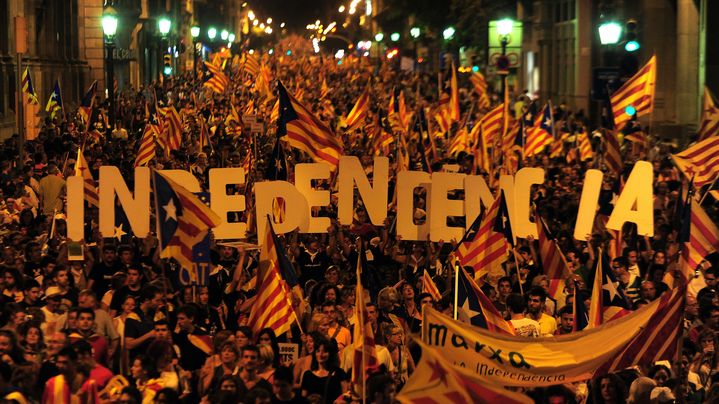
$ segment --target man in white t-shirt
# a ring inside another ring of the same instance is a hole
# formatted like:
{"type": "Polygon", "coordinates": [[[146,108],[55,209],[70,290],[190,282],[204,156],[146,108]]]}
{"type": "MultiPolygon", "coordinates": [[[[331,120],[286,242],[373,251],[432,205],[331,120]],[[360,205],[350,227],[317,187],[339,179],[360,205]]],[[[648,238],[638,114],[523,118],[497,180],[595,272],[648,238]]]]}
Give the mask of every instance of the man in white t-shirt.
{"type": "Polygon", "coordinates": [[[527,305],[525,298],[518,294],[512,293],[507,298],[507,306],[511,317],[510,321],[515,330],[516,335],[534,338],[541,336],[541,326],[538,322],[525,316],[527,305]]]}

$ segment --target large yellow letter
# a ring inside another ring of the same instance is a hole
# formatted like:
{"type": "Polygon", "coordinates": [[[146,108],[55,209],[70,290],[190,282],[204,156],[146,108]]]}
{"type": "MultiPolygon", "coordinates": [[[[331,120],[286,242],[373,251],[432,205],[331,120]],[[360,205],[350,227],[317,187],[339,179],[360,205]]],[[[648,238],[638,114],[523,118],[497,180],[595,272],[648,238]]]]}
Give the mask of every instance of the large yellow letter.
{"type": "Polygon", "coordinates": [[[607,224],[607,228],[614,230],[620,230],[625,222],[631,222],[637,224],[637,233],[641,235],[651,237],[654,235],[653,193],[653,168],[651,163],[644,161],[638,161],[633,168],[627,181],[617,201],[607,224]]]}
{"type": "Polygon", "coordinates": [[[111,237],[115,232],[114,228],[115,218],[115,194],[127,217],[135,237],[144,238],[149,233],[150,211],[150,169],[146,167],[135,167],[134,188],[133,194],[130,192],[118,168],[113,166],[101,166],[100,171],[100,209],[99,227],[103,237],[111,237]]]}
{"type": "Polygon", "coordinates": [[[246,223],[242,222],[238,222],[228,223],[227,218],[229,212],[243,212],[246,208],[245,195],[227,195],[227,185],[232,184],[245,184],[245,174],[244,169],[240,167],[235,168],[214,168],[209,171],[209,190],[211,195],[210,202],[212,210],[219,215],[222,220],[221,224],[212,230],[215,238],[219,240],[226,239],[244,238],[246,233],[246,223]]]}
{"type": "Polygon", "coordinates": [[[358,158],[353,156],[342,156],[339,163],[338,184],[339,189],[338,202],[338,218],[341,225],[348,225],[352,223],[354,203],[354,184],[356,184],[359,195],[363,202],[372,223],[377,226],[383,225],[387,215],[389,160],[385,157],[374,157],[373,181],[371,185],[358,158]]]}
{"type": "Polygon", "coordinates": [[[67,237],[73,241],[79,241],[84,239],[84,178],[81,176],[69,176],[66,181],[67,197],[67,237]]]}
{"type": "MultiPolygon", "coordinates": [[[[416,225],[414,221],[414,189],[418,187],[425,187],[427,194],[426,199],[429,204],[431,192],[431,179],[429,173],[416,171],[400,171],[397,176],[397,222],[396,227],[397,233],[404,240],[426,240],[429,229],[430,220],[427,216],[425,223],[421,225],[416,225]]],[[[427,215],[429,215],[429,209],[427,209],[427,215]]]]}
{"type": "Polygon", "coordinates": [[[598,204],[599,197],[602,185],[603,177],[603,173],[599,170],[591,169],[586,172],[581,195],[575,228],[574,239],[585,241],[589,235],[591,235],[598,204]]]}
{"type": "Polygon", "coordinates": [[[304,164],[297,164],[295,167],[295,187],[304,197],[307,202],[308,208],[307,214],[309,221],[307,230],[302,232],[313,233],[325,233],[332,222],[328,217],[316,217],[312,215],[312,208],[328,206],[330,202],[330,192],[327,190],[318,190],[312,187],[312,181],[318,179],[329,179],[330,175],[329,165],[322,163],[308,163],[304,164]]]}
{"type": "Polygon", "coordinates": [[[440,172],[436,172],[431,175],[432,187],[431,198],[431,211],[428,219],[430,222],[430,239],[435,242],[442,240],[448,241],[453,239],[460,240],[464,233],[464,228],[460,227],[451,227],[447,225],[447,218],[455,216],[459,217],[464,215],[464,200],[452,200],[448,199],[448,192],[454,190],[463,190],[464,174],[440,172]]]}
{"type": "Polygon", "coordinates": [[[307,232],[309,219],[308,215],[309,209],[308,203],[304,197],[293,184],[285,181],[266,181],[255,183],[255,194],[256,216],[258,232],[258,243],[262,243],[265,235],[268,215],[272,218],[272,204],[274,199],[281,198],[285,201],[285,209],[284,222],[273,224],[274,229],[277,234],[282,234],[293,231],[298,228],[302,232],[307,232]]]}

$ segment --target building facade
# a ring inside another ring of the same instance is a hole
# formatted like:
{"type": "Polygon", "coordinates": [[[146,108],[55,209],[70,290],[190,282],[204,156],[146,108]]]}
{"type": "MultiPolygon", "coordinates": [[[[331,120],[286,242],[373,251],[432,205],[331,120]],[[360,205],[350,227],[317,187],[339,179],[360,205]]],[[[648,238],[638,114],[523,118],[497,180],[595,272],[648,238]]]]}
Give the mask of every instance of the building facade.
{"type": "Polygon", "coordinates": [[[705,83],[715,94],[719,91],[719,54],[706,51],[719,41],[719,28],[717,24],[707,25],[706,21],[716,21],[719,16],[719,3],[705,0],[601,0],[544,0],[518,2],[517,17],[524,23],[522,65],[518,72],[520,86],[538,94],[542,100],[551,99],[555,104],[564,103],[574,110],[584,110],[587,116],[597,119],[602,103],[592,96],[596,68],[618,68],[620,76],[624,67],[632,62],[642,64],[654,53],[657,57],[657,81],[654,113],[649,117],[641,118],[644,124],[651,124],[653,129],[663,136],[671,138],[687,138],[696,130],[701,110],[701,99],[705,83]],[[623,27],[628,19],[637,19],[637,38],[641,45],[640,49],[629,54],[621,44],[606,46],[600,44],[598,30],[604,12],[604,18],[619,22],[623,27]]]}
{"type": "Polygon", "coordinates": [[[103,77],[103,40],[101,24],[103,0],[0,0],[0,139],[6,138],[17,132],[16,122],[17,88],[16,62],[17,58],[17,40],[23,37],[17,37],[15,31],[16,17],[24,18],[26,29],[26,52],[22,55],[23,65],[29,68],[33,83],[43,110],[56,79],[60,82],[63,99],[67,107],[76,105],[85,89],[95,78],[104,84],[103,77]]]}

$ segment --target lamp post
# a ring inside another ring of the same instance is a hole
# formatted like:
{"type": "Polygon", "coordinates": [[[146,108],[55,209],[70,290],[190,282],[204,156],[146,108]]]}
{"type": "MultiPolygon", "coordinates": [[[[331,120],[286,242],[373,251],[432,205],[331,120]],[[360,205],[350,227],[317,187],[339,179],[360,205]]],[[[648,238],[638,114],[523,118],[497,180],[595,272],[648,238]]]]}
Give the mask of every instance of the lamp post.
{"type": "Polygon", "coordinates": [[[497,72],[502,78],[502,92],[501,90],[502,100],[505,96],[506,86],[506,79],[509,74],[509,60],[506,55],[506,50],[511,38],[510,36],[512,32],[514,21],[508,18],[507,18],[497,21],[497,32],[500,37],[501,51],[501,55],[497,60],[497,72]]]}
{"type": "Polygon", "coordinates": [[[208,37],[210,41],[214,41],[214,38],[215,40],[217,34],[217,30],[213,27],[210,27],[207,32],[208,37]]]}
{"type": "Polygon", "coordinates": [[[193,75],[195,80],[197,80],[197,61],[198,57],[197,44],[197,39],[200,34],[200,26],[192,26],[190,31],[192,36],[193,56],[193,75]]]}
{"type": "Polygon", "coordinates": [[[113,57],[114,45],[114,37],[116,33],[118,24],[118,20],[116,12],[112,7],[108,7],[103,14],[102,21],[102,26],[105,39],[106,51],[106,60],[107,82],[106,87],[108,91],[108,97],[110,101],[109,112],[110,127],[114,129],[115,121],[115,102],[114,79],[114,61],[113,57]]]}
{"type": "Polygon", "coordinates": [[[415,66],[417,66],[419,57],[418,56],[418,45],[417,43],[419,38],[421,34],[421,30],[419,27],[415,26],[410,29],[410,36],[412,37],[413,41],[413,45],[415,57],[415,66]]]}
{"type": "Polygon", "coordinates": [[[158,20],[158,28],[162,37],[162,43],[163,51],[166,52],[163,58],[163,62],[164,66],[163,73],[167,76],[171,75],[172,71],[172,53],[168,50],[169,46],[169,41],[168,36],[171,28],[172,22],[167,17],[163,17],[158,20]]]}

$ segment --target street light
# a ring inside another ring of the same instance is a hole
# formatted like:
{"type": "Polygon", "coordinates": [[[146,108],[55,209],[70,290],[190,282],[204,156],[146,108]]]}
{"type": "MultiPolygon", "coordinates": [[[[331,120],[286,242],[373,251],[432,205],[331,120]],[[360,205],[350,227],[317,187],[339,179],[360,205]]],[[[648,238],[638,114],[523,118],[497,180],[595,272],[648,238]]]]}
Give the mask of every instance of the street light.
{"type": "Polygon", "coordinates": [[[114,44],[113,40],[117,30],[118,24],[118,20],[116,12],[113,7],[108,7],[103,14],[102,21],[101,20],[106,46],[106,60],[107,80],[106,87],[108,91],[108,97],[110,100],[110,106],[109,117],[111,129],[115,124],[115,105],[114,82],[114,60],[113,58],[114,44]]]}
{"type": "Polygon", "coordinates": [[[167,18],[163,17],[158,22],[158,27],[160,32],[163,37],[168,35],[170,31],[171,27],[171,22],[172,21],[167,18]]]}
{"type": "Polygon", "coordinates": [[[229,33],[227,30],[223,29],[220,34],[220,36],[221,40],[226,41],[228,39],[229,33]]]}
{"type": "Polygon", "coordinates": [[[454,27],[450,26],[443,30],[443,38],[448,41],[452,39],[454,36],[456,31],[454,27]]]}
{"type": "Polygon", "coordinates": [[[382,32],[380,32],[376,34],[375,37],[374,36],[376,42],[381,42],[383,40],[384,36],[382,32]]]}
{"type": "Polygon", "coordinates": [[[198,54],[197,45],[196,41],[200,34],[200,26],[193,25],[190,30],[192,38],[193,54],[193,75],[196,81],[197,77],[197,60],[198,54]]]}
{"type": "Polygon", "coordinates": [[[395,32],[390,35],[390,39],[394,42],[397,42],[400,38],[400,34],[397,32],[395,32]]]}
{"type": "Polygon", "coordinates": [[[214,27],[210,27],[207,32],[208,38],[212,41],[216,38],[217,32],[217,31],[214,27]]]}
{"type": "Polygon", "coordinates": [[[412,27],[410,30],[410,34],[412,38],[416,39],[420,37],[421,31],[419,27],[412,27]]]}
{"type": "Polygon", "coordinates": [[[501,20],[497,21],[497,33],[502,36],[507,36],[511,34],[513,27],[514,21],[510,19],[506,18],[501,20]]]}
{"type": "Polygon", "coordinates": [[[234,33],[230,33],[228,36],[228,41],[230,42],[234,42],[236,38],[235,34],[234,33]]]}
{"type": "Polygon", "coordinates": [[[606,21],[601,24],[598,28],[600,39],[600,43],[603,45],[613,45],[618,43],[621,36],[622,30],[621,25],[616,22],[612,21],[606,21]]]}

